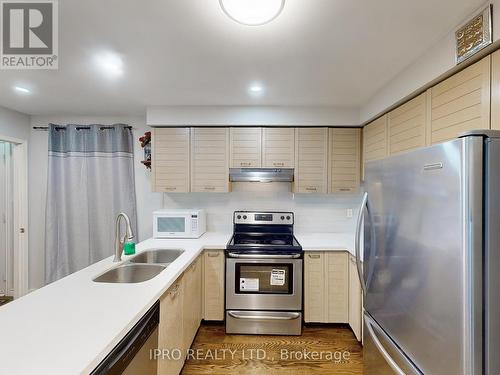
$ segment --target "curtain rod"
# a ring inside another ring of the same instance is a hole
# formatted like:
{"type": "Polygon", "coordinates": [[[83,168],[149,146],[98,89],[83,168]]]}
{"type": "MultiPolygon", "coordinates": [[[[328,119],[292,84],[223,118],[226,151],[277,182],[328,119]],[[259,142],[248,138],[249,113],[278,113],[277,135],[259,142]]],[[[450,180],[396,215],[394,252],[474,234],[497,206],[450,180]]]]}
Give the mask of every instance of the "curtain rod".
{"type": "MultiPolygon", "coordinates": [[[[39,130],[46,131],[48,130],[48,126],[33,126],[34,131],[35,130],[39,130]]],[[[89,126],[77,126],[77,129],[84,130],[88,130],[92,128],[89,126]]],[[[110,126],[107,126],[103,125],[99,127],[102,129],[110,129],[114,127],[110,126]]],[[[66,126],[56,126],[56,129],[66,129],[66,126]]],[[[134,128],[131,126],[127,126],[124,128],[133,130],[134,128]]]]}

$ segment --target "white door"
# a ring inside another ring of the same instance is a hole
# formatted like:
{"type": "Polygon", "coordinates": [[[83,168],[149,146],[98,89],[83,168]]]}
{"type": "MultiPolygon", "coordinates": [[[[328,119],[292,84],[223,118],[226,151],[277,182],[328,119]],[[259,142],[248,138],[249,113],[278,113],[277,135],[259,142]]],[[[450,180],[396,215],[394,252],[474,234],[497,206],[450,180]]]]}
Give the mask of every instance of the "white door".
{"type": "Polygon", "coordinates": [[[13,180],[12,175],[13,171],[12,164],[12,152],[13,146],[8,142],[0,142],[0,295],[13,295],[13,215],[13,201],[12,197],[13,191],[13,180]]]}

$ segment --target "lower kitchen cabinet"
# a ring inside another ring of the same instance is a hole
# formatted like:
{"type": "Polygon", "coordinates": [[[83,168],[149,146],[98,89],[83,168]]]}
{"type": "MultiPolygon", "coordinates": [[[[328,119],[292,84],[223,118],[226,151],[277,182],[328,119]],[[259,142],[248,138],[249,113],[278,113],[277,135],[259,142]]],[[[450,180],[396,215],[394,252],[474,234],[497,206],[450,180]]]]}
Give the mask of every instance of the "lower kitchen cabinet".
{"type": "Polygon", "coordinates": [[[158,374],[162,375],[179,374],[183,366],[186,352],[183,337],[183,300],[184,294],[183,279],[182,275],[167,291],[160,299],[160,319],[158,345],[158,349],[168,351],[169,355],[158,359],[158,374]]]}
{"type": "Polygon", "coordinates": [[[326,316],[328,323],[348,323],[348,312],[349,296],[348,292],[349,288],[348,281],[348,270],[349,272],[348,255],[346,252],[329,252],[326,257],[326,268],[325,287],[327,306],[326,316]]]}
{"type": "Polygon", "coordinates": [[[326,322],[325,307],[325,261],[326,253],[322,252],[306,252],[304,259],[304,322],[326,322]]]}
{"type": "Polygon", "coordinates": [[[355,257],[351,255],[349,257],[349,323],[358,341],[361,341],[362,337],[362,291],[357,269],[355,257]]]}
{"type": "Polygon", "coordinates": [[[318,251],[316,252],[306,252],[304,263],[304,322],[309,323],[349,323],[357,339],[361,340],[361,316],[362,312],[361,289],[357,274],[356,266],[352,256],[347,252],[318,251]]]}
{"type": "Polygon", "coordinates": [[[220,321],[224,320],[224,297],[225,271],[224,250],[205,250],[203,257],[204,270],[203,291],[203,302],[204,306],[203,311],[203,319],[206,320],[220,321]]]}
{"type": "Polygon", "coordinates": [[[202,307],[202,259],[200,255],[185,272],[183,277],[184,285],[183,312],[183,325],[184,347],[187,351],[190,347],[201,323],[202,307]]]}
{"type": "Polygon", "coordinates": [[[305,318],[305,322],[332,323],[348,323],[348,254],[345,252],[307,252],[305,258],[305,318]]]}
{"type": "Polygon", "coordinates": [[[158,375],[174,375],[179,374],[183,367],[187,351],[190,347],[200,325],[202,313],[202,258],[200,255],[184,272],[160,299],[160,320],[159,329],[158,348],[164,351],[164,356],[160,357],[158,361],[158,375]]]}

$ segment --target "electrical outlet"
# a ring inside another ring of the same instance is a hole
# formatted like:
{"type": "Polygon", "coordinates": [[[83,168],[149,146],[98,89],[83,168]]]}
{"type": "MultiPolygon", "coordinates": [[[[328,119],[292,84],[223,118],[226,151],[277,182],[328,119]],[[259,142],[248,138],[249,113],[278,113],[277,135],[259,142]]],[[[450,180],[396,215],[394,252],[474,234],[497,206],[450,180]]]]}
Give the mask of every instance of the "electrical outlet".
{"type": "Polygon", "coordinates": [[[353,209],[349,208],[346,210],[346,214],[347,218],[352,218],[353,216],[353,209]]]}

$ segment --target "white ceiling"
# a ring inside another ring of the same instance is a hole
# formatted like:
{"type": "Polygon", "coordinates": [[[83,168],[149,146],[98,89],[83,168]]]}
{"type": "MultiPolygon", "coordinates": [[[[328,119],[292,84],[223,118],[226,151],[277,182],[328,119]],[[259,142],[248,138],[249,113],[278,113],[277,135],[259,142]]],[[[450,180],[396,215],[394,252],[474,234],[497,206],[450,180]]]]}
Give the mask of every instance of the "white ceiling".
{"type": "Polygon", "coordinates": [[[369,100],[382,86],[442,37],[452,30],[469,14],[483,4],[482,0],[287,0],[283,13],[272,24],[256,27],[242,26],[230,20],[220,9],[218,0],[61,0],[59,4],[59,71],[0,71],[0,105],[30,114],[144,114],[146,105],[299,105],[359,107],[369,100]],[[110,51],[120,54],[124,63],[124,74],[116,79],[107,79],[93,64],[95,54],[110,51]],[[254,82],[260,82],[265,88],[264,94],[257,98],[248,94],[247,87],[254,82]],[[33,90],[32,95],[23,95],[12,90],[16,84],[33,90]]]}

